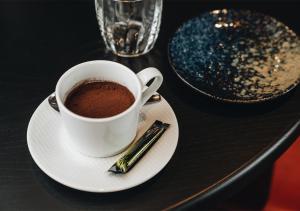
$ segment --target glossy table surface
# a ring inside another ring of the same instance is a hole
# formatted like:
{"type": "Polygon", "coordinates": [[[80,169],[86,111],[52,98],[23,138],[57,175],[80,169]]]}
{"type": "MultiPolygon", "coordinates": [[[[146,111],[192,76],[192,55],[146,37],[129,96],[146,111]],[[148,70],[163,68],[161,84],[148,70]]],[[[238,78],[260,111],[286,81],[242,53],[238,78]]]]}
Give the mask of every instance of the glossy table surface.
{"type": "Polygon", "coordinates": [[[293,141],[299,133],[296,129],[284,139],[280,139],[300,117],[300,91],[299,87],[286,96],[268,103],[252,105],[233,105],[216,102],[195,92],[178,79],[168,63],[167,50],[168,39],[182,22],[203,12],[218,8],[241,8],[254,10],[271,15],[284,22],[299,34],[300,30],[299,20],[297,16],[299,6],[297,2],[283,3],[239,3],[197,2],[175,3],[165,2],[160,35],[154,49],[147,55],[133,59],[118,58],[105,51],[95,16],[93,1],[71,2],[56,1],[40,2],[30,1],[26,3],[8,2],[0,3],[0,65],[0,100],[0,210],[93,210],[106,209],[154,210],[168,208],[185,208],[207,206],[211,203],[219,202],[240,189],[258,174],[259,170],[271,164],[293,141]],[[167,99],[177,115],[180,131],[179,143],[176,152],[167,166],[156,176],[144,184],[132,189],[120,192],[107,194],[95,194],[77,191],[59,184],[47,176],[35,165],[28,151],[26,140],[26,131],[29,120],[36,107],[53,91],[57,80],[67,69],[81,62],[97,59],[107,59],[120,62],[130,67],[136,72],[148,66],[157,67],[163,73],[165,80],[159,92],[167,99]]]}

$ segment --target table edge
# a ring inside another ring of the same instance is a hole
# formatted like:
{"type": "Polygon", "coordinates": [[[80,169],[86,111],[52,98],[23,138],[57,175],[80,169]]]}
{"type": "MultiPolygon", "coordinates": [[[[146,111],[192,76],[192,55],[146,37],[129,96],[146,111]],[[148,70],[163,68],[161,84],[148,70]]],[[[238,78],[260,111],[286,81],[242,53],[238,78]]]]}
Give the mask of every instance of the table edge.
{"type": "MultiPolygon", "coordinates": [[[[261,169],[264,165],[266,165],[270,162],[274,162],[285,150],[291,146],[300,134],[300,120],[299,118],[280,138],[269,145],[248,161],[232,172],[218,181],[211,185],[207,188],[185,198],[165,208],[164,210],[185,210],[193,208],[196,206],[201,206],[205,205],[209,201],[214,199],[220,195],[220,194],[226,192],[229,194],[229,189],[237,189],[235,191],[240,190],[237,188],[232,188],[232,184],[238,183],[242,184],[245,183],[244,178],[248,175],[258,173],[255,170],[261,169]]],[[[230,190],[232,193],[235,190],[230,190]]]]}

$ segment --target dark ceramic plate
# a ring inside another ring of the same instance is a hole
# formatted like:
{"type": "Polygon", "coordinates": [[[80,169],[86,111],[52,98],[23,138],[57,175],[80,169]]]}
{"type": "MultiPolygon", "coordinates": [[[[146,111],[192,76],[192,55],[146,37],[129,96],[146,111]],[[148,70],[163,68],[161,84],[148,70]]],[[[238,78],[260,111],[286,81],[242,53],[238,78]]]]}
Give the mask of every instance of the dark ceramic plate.
{"type": "Polygon", "coordinates": [[[193,88],[204,94],[219,100],[230,102],[249,103],[264,101],[275,98],[284,94],[296,87],[300,80],[300,41],[296,34],[290,29],[282,23],[269,16],[249,11],[240,11],[223,9],[210,12],[185,22],[177,31],[169,44],[169,57],[170,63],[178,76],[186,83],[193,88]]]}

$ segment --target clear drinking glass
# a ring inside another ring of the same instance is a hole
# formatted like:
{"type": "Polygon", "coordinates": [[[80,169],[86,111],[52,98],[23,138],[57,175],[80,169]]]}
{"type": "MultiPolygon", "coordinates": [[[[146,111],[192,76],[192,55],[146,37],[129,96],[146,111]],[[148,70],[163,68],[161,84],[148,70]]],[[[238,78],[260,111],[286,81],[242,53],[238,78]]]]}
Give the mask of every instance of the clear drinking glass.
{"type": "Polygon", "coordinates": [[[162,5],[162,0],[95,0],[96,13],[102,36],[107,48],[111,50],[117,55],[127,57],[135,57],[149,52],[153,47],[157,38],[159,31],[161,21],[162,5]]]}

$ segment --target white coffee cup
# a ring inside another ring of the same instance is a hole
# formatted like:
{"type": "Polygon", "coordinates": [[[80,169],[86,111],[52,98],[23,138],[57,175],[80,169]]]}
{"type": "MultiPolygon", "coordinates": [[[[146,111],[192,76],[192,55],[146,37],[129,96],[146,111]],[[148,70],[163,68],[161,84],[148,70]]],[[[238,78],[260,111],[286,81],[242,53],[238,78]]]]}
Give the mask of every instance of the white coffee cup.
{"type": "Polygon", "coordinates": [[[57,83],[55,93],[63,124],[70,138],[71,144],[73,148],[85,155],[96,157],[105,157],[112,156],[124,150],[133,140],[137,132],[139,115],[141,108],[145,103],[157,90],[161,86],[163,79],[162,75],[156,68],[150,67],[143,70],[136,74],[125,66],[115,62],[102,60],[92,61],[79,64],[73,67],[63,74],[57,83]],[[128,88],[135,97],[135,102],[127,109],[121,113],[111,117],[105,118],[89,118],[78,115],[66,108],[64,104],[66,98],[72,89],[85,80],[99,80],[116,82],[128,88]],[[155,79],[147,88],[146,85],[151,79],[155,79]]]}

